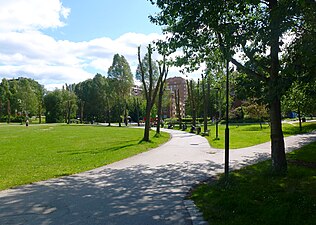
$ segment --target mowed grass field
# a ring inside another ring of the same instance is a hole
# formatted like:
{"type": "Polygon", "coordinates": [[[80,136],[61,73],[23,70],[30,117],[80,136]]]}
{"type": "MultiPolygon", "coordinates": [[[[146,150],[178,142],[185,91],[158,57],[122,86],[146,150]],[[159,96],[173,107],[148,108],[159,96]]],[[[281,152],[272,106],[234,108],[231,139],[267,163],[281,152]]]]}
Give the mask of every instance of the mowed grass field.
{"type": "Polygon", "coordinates": [[[0,124],[0,190],[51,178],[77,173],[99,167],[120,160],[156,147],[170,139],[169,134],[164,133],[158,138],[154,137],[155,132],[151,132],[151,143],[140,142],[143,136],[143,129],[137,129],[121,127],[88,126],[84,125],[62,125],[58,124],[42,125],[31,125],[28,127],[20,125],[8,125],[0,124]]]}
{"type": "MultiPolygon", "coordinates": [[[[252,146],[270,141],[270,128],[268,124],[263,125],[262,130],[259,124],[237,125],[229,125],[230,137],[230,148],[233,149],[242,148],[252,146]]],[[[302,133],[307,133],[316,130],[316,122],[302,123],[302,132],[300,132],[298,123],[290,124],[285,123],[282,125],[284,137],[302,133]]],[[[219,139],[215,140],[216,135],[215,134],[215,126],[213,125],[209,127],[211,131],[209,136],[206,137],[212,147],[220,149],[225,149],[225,125],[219,125],[219,139]]]]}

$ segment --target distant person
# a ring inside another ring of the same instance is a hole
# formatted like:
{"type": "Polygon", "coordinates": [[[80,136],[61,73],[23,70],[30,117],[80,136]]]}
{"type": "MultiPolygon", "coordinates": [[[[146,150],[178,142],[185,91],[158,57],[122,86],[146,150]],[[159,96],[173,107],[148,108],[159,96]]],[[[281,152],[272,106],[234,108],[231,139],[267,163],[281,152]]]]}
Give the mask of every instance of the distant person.
{"type": "Polygon", "coordinates": [[[27,118],[26,123],[26,127],[30,126],[29,125],[29,120],[27,118]]]}

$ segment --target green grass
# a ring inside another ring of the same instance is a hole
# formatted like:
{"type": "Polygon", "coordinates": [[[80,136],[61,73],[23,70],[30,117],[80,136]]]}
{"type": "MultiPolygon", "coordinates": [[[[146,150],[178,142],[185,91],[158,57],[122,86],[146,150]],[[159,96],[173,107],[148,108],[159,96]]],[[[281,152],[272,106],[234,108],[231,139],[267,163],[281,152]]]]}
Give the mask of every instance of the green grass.
{"type": "MultiPolygon", "coordinates": [[[[264,124],[262,130],[259,124],[253,124],[251,125],[233,125],[229,126],[230,136],[230,148],[233,149],[242,148],[252,146],[266,142],[270,141],[270,127],[266,124],[264,124]]],[[[301,133],[306,133],[311,131],[316,130],[316,122],[312,123],[303,123],[303,128],[302,132],[299,131],[299,126],[297,123],[293,124],[283,124],[283,130],[284,136],[289,136],[301,133]]],[[[209,142],[212,147],[220,149],[224,149],[225,141],[225,136],[224,138],[225,130],[225,125],[219,125],[219,139],[215,141],[215,127],[214,125],[210,127],[211,133],[207,138],[209,142]]]]}
{"type": "Polygon", "coordinates": [[[144,142],[139,143],[143,135],[143,129],[138,129],[111,127],[72,125],[31,125],[27,127],[19,125],[6,125],[0,124],[0,157],[1,161],[0,166],[0,190],[24,184],[47,179],[76,173],[88,170],[108,164],[131,156],[155,147],[170,139],[169,134],[164,133],[158,138],[154,137],[155,132],[151,132],[151,142],[148,143],[144,142]]]}
{"type": "Polygon", "coordinates": [[[212,184],[205,184],[200,186],[193,192],[192,197],[198,207],[202,210],[204,217],[210,224],[224,225],[259,225],[264,224],[271,225],[275,224],[280,225],[306,225],[315,224],[316,216],[316,142],[306,146],[287,155],[289,160],[288,169],[288,174],[285,176],[278,176],[272,173],[270,168],[271,162],[270,160],[259,163],[255,165],[246,167],[240,170],[231,173],[229,183],[225,182],[224,176],[220,178],[212,184]]]}

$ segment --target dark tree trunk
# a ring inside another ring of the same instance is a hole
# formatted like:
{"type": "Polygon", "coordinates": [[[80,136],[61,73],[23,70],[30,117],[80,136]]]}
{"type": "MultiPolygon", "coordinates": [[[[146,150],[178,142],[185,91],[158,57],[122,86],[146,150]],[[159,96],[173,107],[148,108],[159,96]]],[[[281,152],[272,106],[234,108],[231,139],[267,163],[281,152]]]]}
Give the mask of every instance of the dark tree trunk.
{"type": "Polygon", "coordinates": [[[269,3],[270,14],[271,42],[271,50],[270,54],[271,58],[270,79],[269,95],[271,103],[270,104],[271,133],[271,149],[272,165],[273,169],[276,173],[283,174],[287,172],[287,164],[285,154],[284,138],[283,135],[281,119],[281,105],[280,98],[281,94],[278,86],[280,81],[279,74],[279,55],[278,57],[279,49],[280,25],[278,10],[278,0],[270,0],[269,3]]]}
{"type": "MultiPolygon", "coordinates": [[[[201,113],[200,110],[200,81],[198,78],[197,89],[196,104],[196,109],[197,117],[200,117],[201,113]]],[[[199,124],[199,121],[198,122],[199,124]]]]}
{"type": "Polygon", "coordinates": [[[193,81],[191,79],[190,84],[188,80],[187,83],[188,96],[191,106],[192,120],[192,124],[195,128],[196,124],[196,99],[195,101],[196,97],[193,89],[193,81]]]}
{"type": "Polygon", "coordinates": [[[126,127],[128,125],[128,121],[127,110],[127,104],[125,101],[124,115],[124,121],[126,127]]]}
{"type": "Polygon", "coordinates": [[[271,131],[271,147],[272,165],[275,172],[280,173],[286,173],[287,169],[287,164],[285,154],[284,138],[283,136],[281,118],[281,106],[280,99],[275,99],[272,103],[270,107],[271,131]]]}
{"type": "Polygon", "coordinates": [[[139,106],[140,108],[139,103],[137,98],[136,100],[136,107],[137,121],[137,125],[140,126],[139,117],[139,106]]]}
{"type": "Polygon", "coordinates": [[[151,108],[152,108],[150,104],[147,104],[146,107],[146,113],[145,128],[143,140],[144,141],[148,142],[150,139],[149,135],[150,133],[150,124],[151,108]]]}
{"type": "Polygon", "coordinates": [[[176,108],[177,115],[179,122],[179,128],[182,129],[182,119],[181,114],[180,101],[180,97],[179,90],[178,88],[175,92],[175,96],[176,108]]]}
{"type": "Polygon", "coordinates": [[[203,123],[204,132],[208,131],[207,130],[207,119],[208,109],[207,111],[208,107],[207,94],[205,88],[206,90],[205,86],[206,80],[208,78],[202,76],[202,91],[204,107],[202,108],[204,109],[203,112],[203,117],[204,125],[203,123]]]}
{"type": "Polygon", "coordinates": [[[159,68],[159,73],[160,73],[156,87],[152,87],[154,86],[153,79],[153,72],[151,54],[152,56],[152,50],[151,45],[148,46],[148,50],[149,78],[149,83],[148,87],[146,86],[145,77],[145,73],[143,65],[140,56],[140,47],[138,47],[138,57],[139,65],[141,73],[142,81],[144,89],[144,93],[146,98],[146,117],[144,134],[143,141],[149,141],[150,121],[150,116],[152,107],[154,103],[159,89],[159,85],[162,83],[162,79],[166,72],[167,73],[168,73],[168,69],[166,69],[166,64],[165,55],[163,58],[163,66],[159,68]]]}
{"type": "MultiPolygon", "coordinates": [[[[162,115],[162,104],[163,96],[165,88],[166,76],[167,78],[168,71],[166,71],[164,72],[166,73],[161,75],[164,76],[163,80],[161,80],[161,83],[159,88],[158,101],[158,110],[157,114],[158,114],[157,128],[156,133],[159,134],[160,134],[161,119],[162,115]]],[[[160,68],[160,73],[162,73],[163,69],[160,68]]]]}

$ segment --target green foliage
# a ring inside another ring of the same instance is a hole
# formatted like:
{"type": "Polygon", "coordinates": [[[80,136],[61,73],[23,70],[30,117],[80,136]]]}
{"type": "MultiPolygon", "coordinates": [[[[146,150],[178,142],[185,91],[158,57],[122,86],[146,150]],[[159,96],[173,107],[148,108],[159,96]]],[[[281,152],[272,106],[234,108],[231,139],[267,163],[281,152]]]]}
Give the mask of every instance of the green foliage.
{"type": "Polygon", "coordinates": [[[62,125],[53,124],[49,125],[31,125],[28,127],[17,125],[0,125],[0,153],[1,157],[0,170],[0,190],[20,185],[47,179],[81,172],[105,165],[131,156],[147,150],[156,147],[169,139],[169,135],[163,132],[159,138],[154,138],[154,132],[151,132],[151,142],[146,142],[139,143],[142,138],[143,129],[135,129],[79,125],[62,125]]]}
{"type": "Polygon", "coordinates": [[[113,102],[112,97],[111,99],[112,93],[111,85],[109,80],[100,74],[96,74],[94,78],[86,80],[77,84],[76,85],[74,90],[79,100],[80,107],[78,108],[83,110],[83,112],[77,113],[81,116],[79,117],[83,116],[82,120],[85,121],[89,121],[89,122],[94,120],[100,122],[104,122],[105,120],[106,111],[113,108],[111,103],[113,102]]]}
{"type": "MultiPolygon", "coordinates": [[[[288,1],[279,0],[263,1],[226,1],[216,0],[210,1],[188,0],[149,0],[159,8],[160,12],[149,18],[152,22],[162,26],[168,37],[165,41],[159,42],[163,49],[168,48],[168,52],[172,53],[179,49],[183,49],[183,55],[177,58],[178,65],[186,65],[191,70],[196,70],[202,63],[211,64],[218,61],[219,56],[234,64],[239,71],[256,80],[261,82],[266,91],[266,98],[270,108],[271,136],[271,144],[273,163],[276,171],[282,172],[286,171],[286,165],[284,143],[281,125],[281,97],[289,87],[290,83],[288,77],[281,72],[285,65],[280,59],[284,44],[280,39],[302,23],[299,18],[304,17],[304,9],[315,3],[305,4],[305,1],[292,0],[288,1]]],[[[312,16],[307,18],[315,18],[312,16]]]]}
{"type": "Polygon", "coordinates": [[[267,161],[232,172],[227,183],[223,177],[211,184],[205,184],[200,186],[193,192],[192,197],[198,207],[202,210],[204,218],[211,224],[232,224],[237,225],[258,224],[299,225],[304,224],[308,225],[314,223],[316,219],[316,214],[314,213],[316,209],[316,198],[315,194],[316,184],[315,175],[316,171],[315,167],[316,159],[316,142],[306,146],[301,149],[288,154],[286,157],[290,159],[288,173],[285,177],[276,175],[271,172],[271,162],[267,161]],[[314,166],[309,166],[312,161],[314,166]],[[303,162],[310,162],[309,164],[303,162]]]}
{"type": "Polygon", "coordinates": [[[110,79],[113,86],[110,96],[115,103],[115,107],[117,111],[117,114],[119,123],[121,123],[121,116],[123,115],[124,118],[127,117],[127,99],[130,93],[131,89],[133,85],[133,75],[131,71],[130,67],[127,61],[124,56],[120,56],[119,54],[115,54],[113,58],[113,62],[111,67],[109,68],[108,73],[108,79],[110,79]]]}
{"type": "Polygon", "coordinates": [[[316,82],[307,82],[297,81],[292,84],[292,85],[290,89],[288,90],[283,98],[283,108],[285,112],[296,112],[303,115],[316,115],[316,82]]]}
{"type": "Polygon", "coordinates": [[[44,103],[46,110],[45,114],[47,123],[57,123],[64,122],[64,115],[63,102],[62,91],[56,89],[55,91],[49,92],[45,95],[44,99],[44,103]]]}
{"type": "Polygon", "coordinates": [[[0,117],[6,116],[8,122],[10,123],[11,117],[30,117],[34,115],[42,114],[43,96],[45,91],[42,85],[32,79],[20,77],[21,78],[9,80],[3,79],[0,85],[0,91],[1,95],[0,104],[0,117]]]}

